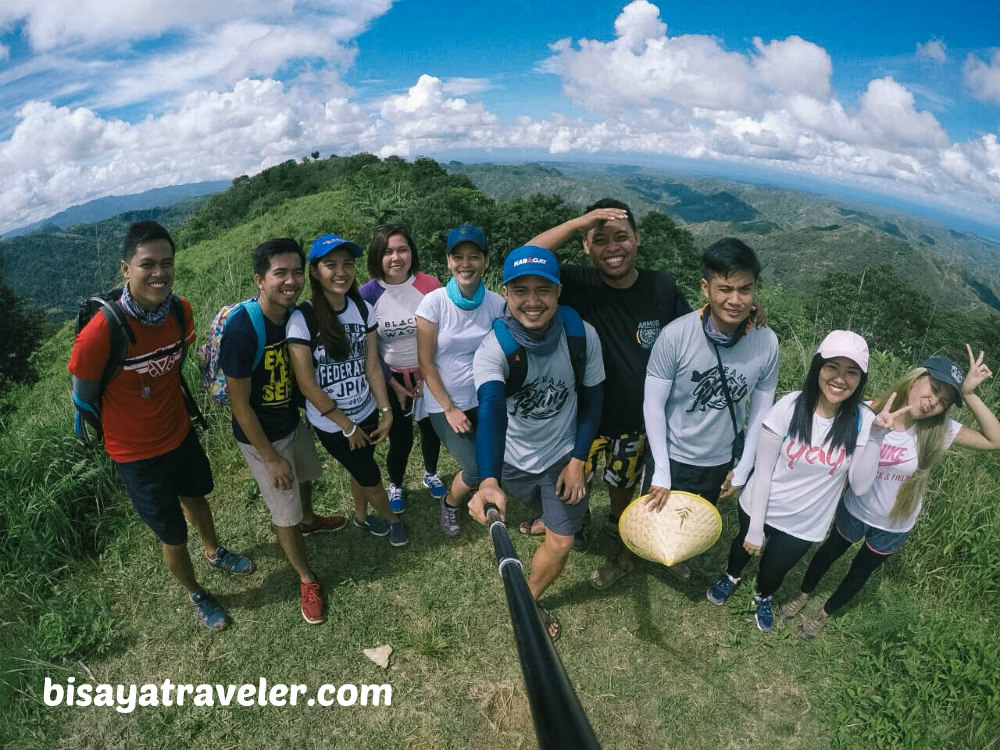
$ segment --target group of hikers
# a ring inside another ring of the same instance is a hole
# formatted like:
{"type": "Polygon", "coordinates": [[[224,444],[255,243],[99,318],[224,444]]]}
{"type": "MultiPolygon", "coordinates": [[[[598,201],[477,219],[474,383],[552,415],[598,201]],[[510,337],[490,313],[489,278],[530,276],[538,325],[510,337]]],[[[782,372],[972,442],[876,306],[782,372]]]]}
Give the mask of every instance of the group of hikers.
{"type": "MultiPolygon", "coordinates": [[[[538,234],[503,258],[501,294],[487,289],[482,279],[492,259],[486,235],[468,223],[447,235],[447,284],[420,270],[418,250],[405,223],[378,225],[366,253],[369,281],[359,288],[355,268],[363,248],[336,234],[321,235],[305,250],[292,238],[269,239],[252,252],[255,298],[226,309],[217,352],[238,445],[269,509],[279,543],[300,580],[302,615],[308,623],[324,622],[322,591],[309,565],[303,535],[343,528],[349,519],[314,513],[311,484],[323,470],[313,437],[350,474],[354,525],[397,546],[406,545],[404,477],[418,424],[424,486],[439,503],[442,533],[458,535],[462,505],[481,523],[488,503],[505,513],[508,494],[527,504],[535,517],[519,530],[544,536],[531,561],[528,585],[537,602],[585,538],[592,481],[598,473],[607,486],[611,530],[638,491],[650,511],[663,511],[673,490],[695,493],[712,503],[739,492],[739,525],[725,569],[707,592],[708,601],[722,605],[738,586],[751,555],[762,555],[754,589],[755,624],[764,632],[773,628],[773,597],[786,575],[814,543],[823,542],[808,565],[799,594],[779,609],[785,619],[797,617],[831,565],[856,543],[862,542],[843,580],[824,604],[803,620],[798,634],[810,639],[860,591],[874,571],[906,542],[921,511],[931,468],[952,443],[982,450],[1000,449],[1000,422],[974,391],[993,373],[969,347],[967,373],[945,356],[932,356],[900,377],[889,393],[864,402],[870,352],[863,336],[835,329],[819,345],[800,389],[774,400],[778,382],[778,341],[755,301],[761,267],[756,253],[741,240],[725,237],[702,255],[702,308],[693,311],[670,275],[637,267],[640,238],[632,212],[625,203],[603,198],[578,217],[538,234]],[[555,253],[577,236],[592,265],[559,264],[555,253]],[[442,443],[460,467],[448,486],[437,471],[442,443]],[[950,407],[965,404],[979,424],[976,430],[949,418],[950,407]],[[374,451],[381,440],[388,439],[386,488],[374,451]],[[297,304],[308,276],[309,299],[297,304]]],[[[120,264],[125,283],[112,308],[123,314],[130,341],[110,381],[112,315],[94,315],[78,334],[69,363],[76,407],[95,418],[135,509],[162,543],[164,559],[210,630],[225,628],[229,616],[198,580],[187,548],[187,521],[200,535],[208,565],[240,576],[254,572],[252,561],[220,545],[207,500],[213,486],[211,468],[184,406],[180,369],[195,336],[190,305],[173,294],[175,245],[164,227],[148,220],[131,225],[120,264]]],[[[624,543],[589,576],[594,589],[608,589],[637,563],[624,543]]],[[[557,617],[539,604],[539,613],[553,641],[562,633],[557,617]]],[[[680,579],[690,578],[690,567],[681,562],[668,569],[680,579]]]]}

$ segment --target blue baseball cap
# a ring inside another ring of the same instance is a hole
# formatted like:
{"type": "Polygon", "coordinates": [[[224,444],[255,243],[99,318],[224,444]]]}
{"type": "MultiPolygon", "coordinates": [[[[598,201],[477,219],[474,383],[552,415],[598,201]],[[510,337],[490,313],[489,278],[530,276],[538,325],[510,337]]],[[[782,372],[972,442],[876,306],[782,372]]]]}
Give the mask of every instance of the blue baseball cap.
{"type": "Polygon", "coordinates": [[[488,243],[485,235],[482,230],[475,226],[470,224],[464,224],[450,231],[447,237],[447,244],[446,251],[449,255],[457,245],[463,242],[470,242],[476,245],[484,254],[488,254],[488,243]]]}
{"type": "Polygon", "coordinates": [[[325,234],[316,238],[311,245],[308,257],[309,262],[320,259],[333,250],[338,249],[343,249],[349,251],[356,258],[360,257],[363,253],[361,247],[354,243],[335,234],[325,234]]]}
{"type": "Polygon", "coordinates": [[[560,284],[559,268],[557,259],[550,250],[542,247],[529,245],[516,248],[505,259],[503,269],[503,285],[521,276],[534,275],[542,277],[555,283],[560,284]]]}

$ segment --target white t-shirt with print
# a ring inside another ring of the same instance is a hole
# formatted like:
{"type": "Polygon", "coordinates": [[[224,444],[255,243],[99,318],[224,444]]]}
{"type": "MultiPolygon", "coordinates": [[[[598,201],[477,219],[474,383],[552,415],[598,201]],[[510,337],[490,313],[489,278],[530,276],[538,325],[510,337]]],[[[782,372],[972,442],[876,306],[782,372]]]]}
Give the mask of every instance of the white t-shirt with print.
{"type": "MultiPolygon", "coordinates": [[[[844,489],[852,459],[841,446],[831,452],[828,445],[828,434],[834,423],[834,418],[823,418],[814,412],[809,446],[789,436],[789,427],[799,391],[794,391],[777,401],[765,419],[764,428],[783,438],[779,457],[771,478],[771,488],[765,515],[765,523],[802,540],[818,542],[826,537],[835,513],[838,501],[844,489]]],[[[861,425],[854,456],[868,443],[870,431],[875,415],[870,409],[860,406],[861,425]]],[[[740,503],[745,512],[750,513],[749,503],[754,491],[753,487],[759,477],[755,470],[741,496],[740,503]]]]}
{"type": "MultiPolygon", "coordinates": [[[[478,403],[473,374],[473,359],[476,351],[486,336],[492,329],[493,320],[501,316],[505,304],[503,298],[494,292],[487,290],[483,302],[474,310],[463,310],[453,303],[448,296],[445,287],[430,291],[421,301],[415,315],[437,325],[438,331],[436,346],[435,364],[440,378],[449,397],[457,408],[464,411],[476,407],[478,403]]],[[[423,392],[428,413],[441,413],[445,410],[434,397],[429,388],[425,387],[423,392]]]]}

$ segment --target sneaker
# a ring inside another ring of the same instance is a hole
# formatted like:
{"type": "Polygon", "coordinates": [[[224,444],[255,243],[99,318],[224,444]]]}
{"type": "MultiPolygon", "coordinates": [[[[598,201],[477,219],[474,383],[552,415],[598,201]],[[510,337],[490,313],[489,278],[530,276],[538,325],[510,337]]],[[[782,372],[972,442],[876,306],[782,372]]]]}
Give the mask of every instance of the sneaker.
{"type": "Polygon", "coordinates": [[[376,536],[386,536],[389,532],[389,523],[375,515],[368,514],[364,521],[359,521],[355,516],[353,519],[354,526],[364,529],[376,536]]]}
{"type": "Polygon", "coordinates": [[[447,494],[448,490],[436,472],[425,472],[422,480],[422,484],[429,489],[431,496],[435,499],[443,499],[447,494]]]}
{"type": "Polygon", "coordinates": [[[229,623],[229,618],[217,601],[206,591],[203,589],[190,595],[190,600],[194,605],[198,615],[205,627],[213,631],[223,630],[229,623]]]}
{"type": "Polygon", "coordinates": [[[454,536],[459,534],[461,530],[458,515],[458,508],[450,507],[443,498],[440,503],[440,525],[443,532],[449,536],[454,536]]]}
{"type": "Polygon", "coordinates": [[[781,607],[780,612],[782,618],[788,620],[793,618],[800,612],[807,602],[810,595],[806,593],[801,593],[793,599],[787,602],[781,607]]]}
{"type": "Polygon", "coordinates": [[[315,515],[313,521],[308,524],[301,522],[300,527],[302,535],[307,537],[310,533],[340,530],[345,527],[347,523],[346,517],[342,515],[333,515],[327,516],[315,515]]]}
{"type": "Polygon", "coordinates": [[[323,602],[320,592],[320,585],[316,582],[310,583],[300,583],[301,603],[301,610],[303,618],[307,623],[314,624],[319,624],[325,621],[325,616],[323,614],[323,602]]]}
{"type": "Polygon", "coordinates": [[[241,576],[248,575],[254,571],[255,567],[252,561],[245,556],[230,552],[225,548],[220,546],[215,549],[215,558],[208,560],[209,565],[216,570],[224,570],[234,575],[241,576]]]}
{"type": "Polygon", "coordinates": [[[755,620],[758,628],[764,632],[769,632],[773,626],[772,596],[761,597],[757,594],[754,598],[755,612],[755,620]]]}
{"type": "Polygon", "coordinates": [[[724,604],[739,584],[741,579],[737,578],[733,578],[727,573],[722,573],[714,584],[706,593],[707,599],[712,603],[718,605],[724,604]]]}
{"type": "Polygon", "coordinates": [[[405,510],[402,487],[394,483],[390,483],[387,488],[387,494],[389,501],[390,510],[395,514],[403,513],[405,510]]]}
{"type": "Polygon", "coordinates": [[[389,524],[388,531],[390,544],[396,547],[405,546],[408,542],[408,536],[404,525],[402,521],[397,521],[397,522],[389,524]]]}
{"type": "Polygon", "coordinates": [[[805,619],[799,629],[798,637],[804,640],[812,640],[825,626],[828,619],[828,615],[822,607],[816,614],[811,617],[805,619]]]}

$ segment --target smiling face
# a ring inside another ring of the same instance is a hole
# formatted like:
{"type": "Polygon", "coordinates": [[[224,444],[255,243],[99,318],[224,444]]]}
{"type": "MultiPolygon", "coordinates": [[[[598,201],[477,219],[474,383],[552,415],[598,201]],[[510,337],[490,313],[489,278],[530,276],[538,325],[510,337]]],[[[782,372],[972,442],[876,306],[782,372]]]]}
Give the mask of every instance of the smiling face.
{"type": "Polygon", "coordinates": [[[270,257],[270,265],[265,275],[255,274],[254,279],[260,294],[260,302],[262,307],[269,306],[275,308],[290,308],[295,304],[303,288],[304,282],[304,272],[302,258],[296,253],[291,252],[278,254],[270,257]]]}
{"type": "Polygon", "coordinates": [[[331,295],[340,303],[336,307],[342,306],[342,298],[352,287],[355,277],[355,258],[350,251],[343,249],[334,249],[310,266],[310,274],[320,285],[324,293],[329,299],[331,295]]]}
{"type": "Polygon", "coordinates": [[[171,292],[174,275],[174,255],[171,243],[163,239],[156,239],[138,246],[135,253],[129,261],[122,261],[121,270],[134,300],[147,310],[152,311],[159,307],[167,298],[171,292]]]}
{"type": "Polygon", "coordinates": [[[849,398],[859,386],[862,376],[862,370],[855,362],[846,357],[835,357],[824,362],[820,369],[818,378],[819,394],[817,409],[823,417],[832,417],[838,405],[849,398]]]}
{"type": "Polygon", "coordinates": [[[478,246],[471,242],[463,242],[456,246],[447,257],[448,269],[461,287],[467,291],[477,287],[489,263],[488,257],[478,246]]]}
{"type": "Polygon", "coordinates": [[[584,249],[606,283],[613,287],[629,287],[634,281],[636,276],[635,265],[640,237],[631,227],[627,219],[612,221],[602,222],[588,233],[583,242],[584,249]]]}
{"type": "Polygon", "coordinates": [[[409,277],[412,260],[412,252],[405,236],[401,234],[394,234],[388,238],[385,250],[382,259],[382,267],[385,282],[389,284],[401,284],[409,277]]]}
{"type": "Polygon", "coordinates": [[[526,330],[538,332],[546,330],[557,309],[561,286],[543,277],[534,275],[526,275],[513,279],[502,287],[502,294],[512,315],[526,330]]]}
{"type": "Polygon", "coordinates": [[[926,419],[936,416],[947,410],[954,401],[954,391],[952,387],[928,375],[924,375],[915,381],[910,390],[907,403],[911,407],[910,414],[915,420],[926,419]]]}
{"type": "Polygon", "coordinates": [[[709,280],[701,279],[702,292],[708,301],[712,319],[719,331],[725,334],[731,334],[749,316],[756,288],[756,280],[750,271],[733,271],[727,276],[712,274],[709,280]]]}

